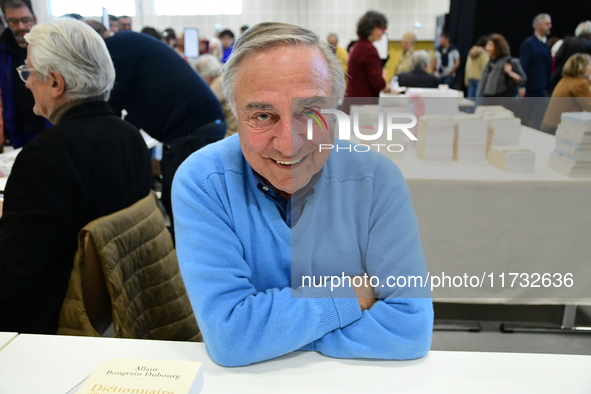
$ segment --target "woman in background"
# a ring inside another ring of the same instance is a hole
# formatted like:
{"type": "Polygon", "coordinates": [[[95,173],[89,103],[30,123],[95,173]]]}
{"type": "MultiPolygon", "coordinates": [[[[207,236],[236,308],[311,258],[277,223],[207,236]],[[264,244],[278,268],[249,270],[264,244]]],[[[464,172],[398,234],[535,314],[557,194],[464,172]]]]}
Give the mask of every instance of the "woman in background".
{"type": "Polygon", "coordinates": [[[542,123],[542,130],[554,135],[557,127],[560,122],[561,114],[565,112],[591,111],[591,55],[581,53],[577,53],[568,58],[563,68],[562,77],[556,86],[552,94],[550,102],[542,123]]]}
{"type": "Polygon", "coordinates": [[[518,92],[518,87],[526,82],[526,76],[520,64],[519,60],[511,57],[509,46],[503,35],[494,33],[489,36],[485,49],[490,59],[483,69],[478,88],[477,97],[516,97],[518,92]]]}
{"type": "Polygon", "coordinates": [[[380,91],[389,92],[390,88],[383,76],[383,66],[377,50],[373,44],[374,41],[379,41],[387,29],[388,21],[384,14],[374,11],[369,11],[362,16],[357,25],[357,34],[359,39],[351,48],[348,64],[348,79],[347,88],[343,105],[343,111],[348,113],[351,104],[376,104],[380,91]],[[349,98],[372,98],[368,100],[355,100],[353,103],[349,98]]]}
{"type": "Polygon", "coordinates": [[[465,69],[465,84],[468,89],[467,94],[467,98],[476,97],[479,83],[483,70],[490,58],[485,48],[488,40],[488,36],[482,36],[470,50],[467,59],[465,69]]]}

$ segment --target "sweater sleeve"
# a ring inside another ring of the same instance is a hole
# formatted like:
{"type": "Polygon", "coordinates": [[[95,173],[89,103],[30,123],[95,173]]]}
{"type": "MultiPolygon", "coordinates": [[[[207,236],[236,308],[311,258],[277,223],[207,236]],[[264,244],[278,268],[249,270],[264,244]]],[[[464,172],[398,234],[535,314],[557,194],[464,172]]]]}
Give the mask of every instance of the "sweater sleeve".
{"type": "MultiPolygon", "coordinates": [[[[237,234],[231,213],[232,207],[225,203],[229,193],[222,174],[212,173],[204,179],[195,174],[195,161],[190,158],[179,169],[174,179],[173,192],[173,202],[177,251],[181,272],[210,357],[217,363],[226,366],[240,366],[277,357],[302,348],[332,331],[347,326],[362,317],[361,311],[352,289],[343,289],[344,294],[332,298],[327,289],[319,288],[318,299],[293,296],[288,277],[283,286],[258,290],[253,284],[254,280],[251,265],[290,264],[278,258],[278,249],[289,250],[275,245],[263,234],[247,234],[260,250],[267,249],[264,261],[246,261],[242,238],[237,234]]],[[[249,223],[242,223],[241,237],[253,230],[249,223]]],[[[238,199],[247,197],[231,194],[238,199]]]]}
{"type": "Polygon", "coordinates": [[[379,278],[379,284],[374,288],[379,300],[370,309],[363,312],[363,317],[348,326],[329,333],[315,343],[316,350],[329,356],[348,358],[413,359],[424,356],[430,348],[433,324],[433,310],[430,290],[424,281],[425,287],[411,285],[412,277],[427,279],[427,270],[419,237],[418,225],[406,183],[397,167],[390,163],[383,163],[375,180],[374,194],[367,250],[364,258],[367,275],[379,278]],[[401,277],[405,279],[404,287],[402,281],[396,282],[401,277]],[[396,287],[393,283],[400,283],[400,287],[396,287]]]}

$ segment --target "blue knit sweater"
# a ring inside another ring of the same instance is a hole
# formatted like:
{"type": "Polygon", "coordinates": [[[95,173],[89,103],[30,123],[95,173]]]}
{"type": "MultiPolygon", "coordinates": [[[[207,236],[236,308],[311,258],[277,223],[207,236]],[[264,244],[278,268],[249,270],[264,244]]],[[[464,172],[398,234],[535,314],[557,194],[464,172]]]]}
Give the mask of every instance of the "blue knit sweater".
{"type": "Polygon", "coordinates": [[[418,234],[418,228],[407,186],[398,169],[391,161],[377,153],[332,152],[319,177],[297,224],[290,230],[273,201],[261,190],[253,186],[253,170],[243,158],[237,135],[201,149],[184,162],[175,176],[173,194],[177,252],[182,275],[210,357],[223,366],[239,366],[277,357],[296,350],[314,350],[329,356],[347,358],[408,359],[423,357],[430,347],[433,318],[432,303],[428,289],[410,290],[385,285],[387,276],[426,276],[426,267],[418,234]],[[374,289],[380,300],[369,310],[362,312],[351,288],[347,286],[331,289],[329,284],[325,287],[302,287],[302,277],[310,275],[343,275],[353,276],[366,274],[378,276],[381,284],[374,289]]]}

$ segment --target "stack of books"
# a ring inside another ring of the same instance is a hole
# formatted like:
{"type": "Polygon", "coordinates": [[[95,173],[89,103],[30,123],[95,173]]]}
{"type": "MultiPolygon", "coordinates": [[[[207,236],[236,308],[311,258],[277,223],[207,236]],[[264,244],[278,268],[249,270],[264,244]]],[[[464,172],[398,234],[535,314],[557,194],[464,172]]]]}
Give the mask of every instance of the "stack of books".
{"type": "Polygon", "coordinates": [[[482,106],[483,105],[476,107],[474,114],[482,116],[486,113],[501,113],[513,116],[514,118],[514,113],[508,109],[500,105],[496,105],[482,106]]]}
{"type": "Polygon", "coordinates": [[[556,144],[555,151],[550,155],[548,166],[552,169],[568,177],[591,177],[591,112],[579,112],[575,113],[562,113],[561,118],[561,122],[558,126],[556,133],[556,144]]]}
{"type": "Polygon", "coordinates": [[[418,127],[417,156],[424,160],[445,161],[451,161],[453,156],[453,146],[456,122],[452,117],[445,115],[426,115],[421,117],[418,123],[418,127]]]}
{"type": "Polygon", "coordinates": [[[507,172],[533,172],[535,167],[535,153],[516,145],[492,145],[488,152],[488,162],[493,166],[507,172]]]}
{"type": "Polygon", "coordinates": [[[521,120],[513,116],[513,114],[509,111],[502,111],[498,112],[489,112],[482,114],[483,119],[487,122],[488,126],[487,141],[487,146],[486,151],[488,151],[492,145],[517,145],[520,143],[521,133],[521,120]]]}
{"type": "Polygon", "coordinates": [[[456,123],[453,147],[453,159],[462,162],[486,162],[487,130],[487,122],[482,119],[479,115],[465,114],[460,114],[453,117],[456,123]]]}

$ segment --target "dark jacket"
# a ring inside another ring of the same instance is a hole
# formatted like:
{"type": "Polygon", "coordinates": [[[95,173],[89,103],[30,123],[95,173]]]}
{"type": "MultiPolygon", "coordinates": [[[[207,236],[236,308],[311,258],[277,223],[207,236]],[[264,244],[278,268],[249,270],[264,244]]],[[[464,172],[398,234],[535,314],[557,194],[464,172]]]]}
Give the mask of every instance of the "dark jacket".
{"type": "Polygon", "coordinates": [[[77,235],[86,224],[96,219],[120,210],[134,203],[149,194],[151,183],[151,164],[146,146],[137,129],[114,116],[107,103],[101,100],[81,104],[67,111],[57,125],[46,130],[24,147],[15,162],[6,186],[3,216],[0,220],[0,331],[13,331],[31,333],[56,334],[61,305],[64,300],[77,246],[77,235]]]}
{"type": "Polygon", "coordinates": [[[586,37],[569,37],[564,40],[555,57],[555,70],[551,77],[550,88],[552,92],[562,77],[562,73],[564,65],[570,56],[577,53],[584,53],[591,54],[591,43],[586,37]]]}
{"type": "MultiPolygon", "coordinates": [[[[113,60],[116,73],[116,81],[109,102],[116,115],[120,115],[123,108],[128,112],[127,119],[156,139],[166,143],[181,137],[185,137],[202,126],[217,120],[224,120],[224,115],[219,101],[209,87],[184,59],[164,43],[144,34],[128,31],[122,31],[106,39],[105,42],[113,60]]],[[[224,138],[225,130],[219,134],[219,139],[224,138]]]]}
{"type": "Polygon", "coordinates": [[[526,39],[521,45],[520,50],[520,58],[521,65],[527,77],[527,81],[525,85],[526,91],[526,96],[531,97],[535,97],[544,96],[544,91],[548,88],[552,61],[550,50],[547,45],[541,42],[534,34],[526,39]]]}
{"type": "Polygon", "coordinates": [[[399,86],[404,87],[413,88],[437,88],[439,84],[438,78],[421,68],[416,68],[412,71],[402,73],[398,75],[398,82],[399,86]]]}

